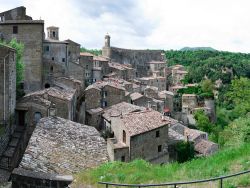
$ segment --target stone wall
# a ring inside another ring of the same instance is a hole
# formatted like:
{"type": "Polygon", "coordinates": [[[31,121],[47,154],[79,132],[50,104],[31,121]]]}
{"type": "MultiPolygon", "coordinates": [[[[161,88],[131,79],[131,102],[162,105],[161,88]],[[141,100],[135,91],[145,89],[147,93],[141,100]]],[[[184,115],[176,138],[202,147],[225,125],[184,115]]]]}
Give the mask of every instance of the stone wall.
{"type": "Polygon", "coordinates": [[[160,161],[160,163],[164,163],[168,162],[168,153],[167,149],[168,135],[168,125],[159,128],[146,133],[137,135],[130,138],[130,160],[133,160],[137,158],[145,159],[145,160],[154,162],[155,160],[156,164],[158,159],[160,161]],[[156,137],[156,132],[159,131],[159,137],[156,137]],[[161,144],[161,151],[158,151],[158,146],[160,146],[161,144]]]}
{"type": "Polygon", "coordinates": [[[85,90],[85,96],[86,110],[93,109],[97,108],[101,106],[101,91],[98,89],[94,88],[90,88],[90,89],[85,90]]]}
{"type": "Polygon", "coordinates": [[[42,59],[42,48],[44,29],[44,21],[40,20],[33,21],[31,20],[11,21],[0,22],[0,31],[3,35],[4,40],[9,41],[14,38],[15,38],[19,41],[24,44],[24,48],[23,61],[25,66],[24,77],[24,91],[27,93],[41,89],[42,83],[42,72],[43,68],[42,59]],[[14,26],[16,26],[18,31],[17,34],[13,34],[14,26]]]}
{"type": "Polygon", "coordinates": [[[72,183],[73,179],[74,178],[70,175],[59,175],[46,173],[38,172],[31,171],[20,168],[16,168],[12,173],[11,177],[12,179],[12,188],[21,188],[28,187],[33,188],[31,187],[38,188],[67,188],[72,183]]]}
{"type": "Polygon", "coordinates": [[[65,42],[55,41],[57,42],[50,42],[49,40],[45,40],[43,44],[43,61],[44,65],[43,74],[44,79],[43,84],[45,88],[45,84],[50,84],[50,87],[53,83],[53,78],[64,76],[67,76],[68,74],[68,69],[67,50],[67,43],[65,42]]]}
{"type": "Polygon", "coordinates": [[[14,116],[16,105],[16,69],[15,54],[15,50],[11,48],[1,45],[0,46],[0,101],[1,105],[0,112],[0,128],[3,132],[0,135],[0,156],[7,145],[7,144],[9,140],[9,136],[13,131],[13,126],[14,116]]]}
{"type": "Polygon", "coordinates": [[[111,53],[110,57],[113,61],[118,62],[122,64],[131,64],[133,68],[135,68],[137,71],[136,77],[140,77],[147,76],[147,72],[148,70],[146,65],[144,64],[153,60],[157,61],[161,61],[164,60],[164,56],[162,56],[163,51],[161,50],[141,50],[125,49],[113,47],[110,48],[111,53]]]}
{"type": "Polygon", "coordinates": [[[78,64],[74,62],[69,62],[69,66],[68,70],[69,72],[68,74],[78,80],[82,82],[82,86],[84,89],[85,85],[85,71],[84,67],[79,64],[78,64]]]}

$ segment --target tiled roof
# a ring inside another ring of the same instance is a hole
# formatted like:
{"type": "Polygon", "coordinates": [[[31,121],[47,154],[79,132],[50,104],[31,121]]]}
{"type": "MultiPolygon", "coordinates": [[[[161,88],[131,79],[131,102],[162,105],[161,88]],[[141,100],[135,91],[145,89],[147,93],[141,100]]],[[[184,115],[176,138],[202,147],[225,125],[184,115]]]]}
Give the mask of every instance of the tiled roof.
{"type": "Polygon", "coordinates": [[[88,52],[80,52],[80,56],[90,56],[90,57],[94,56],[94,55],[88,52]]]}
{"type": "Polygon", "coordinates": [[[131,101],[132,100],[136,100],[142,97],[143,97],[143,95],[137,92],[130,94],[131,101]]]}
{"type": "Polygon", "coordinates": [[[108,62],[108,61],[105,57],[99,56],[94,56],[93,60],[96,61],[103,61],[108,62]]]}
{"type": "Polygon", "coordinates": [[[39,95],[43,97],[44,97],[45,93],[46,94],[50,96],[58,98],[63,100],[67,100],[70,101],[73,97],[76,91],[75,89],[66,89],[68,90],[63,89],[59,89],[54,87],[52,87],[45,89],[30,93],[26,95],[25,96],[25,97],[34,96],[39,96],[39,95]]]}
{"type": "Polygon", "coordinates": [[[217,144],[207,140],[202,139],[196,144],[195,144],[194,148],[196,152],[199,152],[200,154],[207,155],[211,153],[209,152],[215,152],[213,151],[212,151],[212,147],[216,148],[215,151],[218,149],[218,145],[217,144]]]}
{"type": "Polygon", "coordinates": [[[113,82],[105,81],[99,81],[97,82],[96,82],[93,84],[87,87],[85,90],[90,90],[88,89],[94,88],[99,89],[99,90],[106,86],[110,86],[118,89],[125,90],[125,89],[122,84],[117,83],[113,82]]]}
{"type": "Polygon", "coordinates": [[[187,126],[184,131],[184,136],[187,136],[189,140],[194,141],[199,137],[199,136],[204,135],[204,136],[208,134],[207,133],[199,130],[187,128],[187,126]]]}
{"type": "Polygon", "coordinates": [[[162,114],[158,112],[151,109],[147,110],[144,110],[146,111],[127,113],[129,114],[122,115],[121,120],[123,122],[124,126],[128,132],[129,135],[132,136],[147,132],[161,127],[170,124],[169,120],[165,119],[165,116],[163,120],[162,118],[163,118],[162,114]]]}
{"type": "Polygon", "coordinates": [[[140,107],[129,103],[123,102],[113,105],[110,107],[104,110],[104,114],[102,115],[106,120],[110,121],[111,119],[110,117],[113,112],[117,112],[117,111],[123,114],[126,114],[132,112],[145,110],[145,108],[144,107],[140,107]]]}
{"type": "Polygon", "coordinates": [[[133,69],[133,68],[128,65],[118,63],[114,62],[110,62],[112,63],[109,63],[109,67],[113,67],[112,68],[120,70],[133,69]]]}
{"type": "Polygon", "coordinates": [[[98,108],[87,110],[88,113],[91,114],[101,113],[103,110],[103,108],[98,107],[98,108]]]}

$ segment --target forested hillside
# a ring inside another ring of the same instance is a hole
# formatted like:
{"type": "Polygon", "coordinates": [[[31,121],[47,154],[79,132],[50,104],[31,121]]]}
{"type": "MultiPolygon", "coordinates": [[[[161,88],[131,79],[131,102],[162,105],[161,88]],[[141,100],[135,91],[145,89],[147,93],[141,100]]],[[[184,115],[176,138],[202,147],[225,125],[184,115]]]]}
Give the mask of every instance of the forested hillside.
{"type": "Polygon", "coordinates": [[[171,50],[169,51],[165,51],[165,54],[168,61],[168,65],[172,65],[179,64],[186,66],[189,71],[185,81],[191,83],[200,82],[205,76],[213,81],[220,79],[225,83],[230,83],[230,80],[236,77],[250,77],[250,54],[238,53],[227,52],[217,51],[199,50],[195,51],[177,51],[171,50]]]}

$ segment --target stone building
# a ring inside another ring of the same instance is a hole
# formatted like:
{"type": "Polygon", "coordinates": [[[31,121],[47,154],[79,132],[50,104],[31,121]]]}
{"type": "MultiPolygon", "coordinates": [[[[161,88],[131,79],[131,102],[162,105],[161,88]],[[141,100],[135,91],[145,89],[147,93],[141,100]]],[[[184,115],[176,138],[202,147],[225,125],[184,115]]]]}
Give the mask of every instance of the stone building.
{"type": "Polygon", "coordinates": [[[43,68],[42,59],[43,47],[44,25],[44,20],[32,20],[31,17],[26,15],[26,7],[18,7],[7,11],[0,13],[0,35],[2,39],[8,42],[12,39],[16,38],[16,40],[24,44],[24,48],[23,61],[25,65],[24,78],[24,90],[26,93],[37,90],[41,89],[42,85],[42,72],[43,68]]]}
{"type": "Polygon", "coordinates": [[[76,106],[76,90],[74,89],[64,89],[55,87],[51,87],[46,89],[30,93],[24,96],[18,103],[18,109],[17,107],[18,112],[22,110],[23,108],[23,113],[19,114],[19,118],[24,119],[22,120],[26,122],[24,123],[30,125],[32,124],[28,121],[32,121],[36,118],[35,117],[37,111],[37,116],[42,117],[46,116],[46,112],[45,112],[50,105],[50,103],[54,104],[56,109],[56,112],[57,116],[67,119],[71,120],[75,120],[76,106]],[[35,100],[39,100],[43,103],[42,104],[40,108],[38,104],[37,106],[35,100]],[[44,111],[39,111],[39,109],[43,110],[44,111]],[[36,105],[36,108],[32,107],[36,105]],[[22,115],[23,117],[20,116],[22,115]]]}
{"type": "Polygon", "coordinates": [[[94,55],[90,53],[86,52],[81,52],[80,55],[80,62],[83,66],[84,64],[85,78],[85,85],[87,86],[93,83],[93,61],[94,55]]]}
{"type": "Polygon", "coordinates": [[[136,71],[135,76],[138,77],[142,77],[147,76],[148,69],[147,62],[154,61],[165,61],[165,56],[163,51],[161,50],[143,50],[125,49],[121,48],[111,47],[110,42],[110,37],[107,33],[107,35],[105,35],[105,44],[103,48],[102,49],[102,55],[105,57],[109,58],[112,62],[116,62],[122,64],[130,64],[136,71]]]}
{"type": "Polygon", "coordinates": [[[3,45],[0,44],[0,101],[1,105],[0,112],[0,157],[8,143],[10,134],[12,134],[14,127],[13,128],[16,103],[16,67],[15,54],[15,50],[7,46],[3,45]]]}
{"type": "Polygon", "coordinates": [[[64,41],[59,41],[59,28],[57,27],[51,26],[47,28],[47,33],[48,33],[47,37],[43,42],[43,53],[44,73],[44,87],[42,88],[47,88],[54,85],[53,84],[54,78],[58,77],[67,76],[68,74],[68,55],[67,57],[68,51],[68,42],[64,41]]]}
{"type": "Polygon", "coordinates": [[[83,88],[85,87],[85,67],[84,63],[80,60],[80,44],[77,43],[69,39],[64,41],[68,42],[68,56],[67,54],[68,60],[68,76],[70,76],[80,81],[83,88]]]}
{"type": "Polygon", "coordinates": [[[54,116],[49,116],[41,119],[35,128],[20,164],[19,167],[20,168],[34,172],[39,172],[68,175],[84,170],[91,168],[96,167],[108,161],[106,145],[105,140],[103,139],[95,128],[77,123],[61,118],[54,116]]]}
{"type": "Polygon", "coordinates": [[[131,104],[132,104],[143,107],[150,108],[151,108],[157,111],[162,113],[164,109],[164,102],[160,100],[155,99],[150,97],[148,97],[139,93],[135,92],[136,93],[131,93],[130,96],[130,100],[131,104]]]}
{"type": "Polygon", "coordinates": [[[184,66],[180,65],[175,65],[171,67],[172,71],[172,84],[175,85],[182,85],[181,80],[183,80],[187,74],[188,72],[184,70],[184,66]]]}
{"type": "Polygon", "coordinates": [[[111,115],[111,128],[114,133],[114,138],[107,139],[107,146],[109,158],[112,161],[118,160],[127,162],[138,158],[143,159],[149,161],[153,163],[160,163],[160,164],[168,162],[168,151],[167,147],[168,141],[168,127],[170,122],[162,117],[162,114],[156,111],[152,110],[144,110],[146,111],[133,112],[126,114],[121,114],[120,112],[116,112],[111,115]]]}
{"type": "Polygon", "coordinates": [[[205,132],[198,130],[189,128],[180,123],[173,119],[170,119],[171,123],[171,125],[169,129],[171,132],[172,137],[174,137],[173,139],[171,138],[170,142],[175,138],[176,140],[183,141],[189,141],[193,143],[194,145],[194,149],[196,153],[197,156],[206,156],[210,155],[214,153],[219,150],[218,144],[212,142],[208,140],[208,134],[205,132]]]}
{"type": "Polygon", "coordinates": [[[162,61],[152,61],[145,63],[147,64],[148,72],[148,76],[156,76],[154,77],[159,76],[166,77],[166,62],[162,61]]]}
{"type": "Polygon", "coordinates": [[[112,62],[108,64],[109,66],[110,73],[114,73],[115,74],[114,78],[115,77],[119,79],[123,79],[129,81],[133,80],[135,77],[135,72],[136,72],[134,68],[130,67],[132,66],[128,64],[122,64],[114,62],[112,62]]]}
{"type": "Polygon", "coordinates": [[[166,77],[158,76],[152,76],[148,77],[144,77],[140,78],[137,79],[141,82],[141,87],[143,91],[147,86],[150,86],[157,87],[159,91],[167,90],[166,89],[166,77]]]}
{"type": "Polygon", "coordinates": [[[103,110],[102,117],[102,130],[103,128],[106,132],[107,131],[111,132],[111,115],[116,112],[119,112],[124,115],[125,114],[131,113],[134,112],[143,111],[147,109],[144,107],[137,106],[126,102],[122,102],[111,106],[110,107],[103,110]]]}
{"type": "Polygon", "coordinates": [[[98,129],[100,129],[100,124],[102,109],[104,109],[118,103],[125,101],[129,100],[128,99],[126,95],[126,91],[124,87],[118,83],[108,82],[104,81],[100,81],[93,84],[89,86],[85,89],[85,101],[86,115],[86,119],[85,124],[94,126],[98,129]]]}
{"type": "Polygon", "coordinates": [[[101,56],[94,56],[93,61],[93,82],[99,81],[104,79],[103,78],[103,77],[108,74],[110,73],[108,62],[109,64],[109,61],[107,59],[101,56]]]}
{"type": "Polygon", "coordinates": [[[125,91],[126,91],[124,87],[121,84],[117,83],[110,82],[104,81],[99,81],[101,82],[97,82],[89,86],[85,89],[85,96],[86,106],[86,110],[93,109],[100,107],[102,108],[106,108],[115,104],[119,103],[123,101],[126,101],[125,91]]]}

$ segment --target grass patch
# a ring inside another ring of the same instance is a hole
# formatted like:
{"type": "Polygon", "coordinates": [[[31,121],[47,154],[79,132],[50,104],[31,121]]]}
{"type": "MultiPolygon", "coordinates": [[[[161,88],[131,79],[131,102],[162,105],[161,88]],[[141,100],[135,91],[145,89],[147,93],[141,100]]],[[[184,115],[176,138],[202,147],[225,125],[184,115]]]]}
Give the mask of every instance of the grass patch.
{"type": "MultiPolygon", "coordinates": [[[[206,158],[202,158],[194,159],[190,161],[180,164],[176,163],[167,164],[162,166],[158,165],[154,165],[142,160],[136,160],[129,163],[115,162],[110,162],[102,165],[97,168],[75,174],[75,186],[80,187],[83,185],[93,185],[97,186],[96,182],[101,181],[107,182],[128,183],[134,184],[151,183],[171,182],[178,181],[186,181],[191,180],[208,178],[220,176],[230,174],[241,171],[250,169],[250,143],[233,148],[228,148],[221,151],[211,156],[206,158]]],[[[233,187],[237,185],[250,185],[250,174],[239,177],[230,179],[225,182],[226,187],[233,187]]]]}

